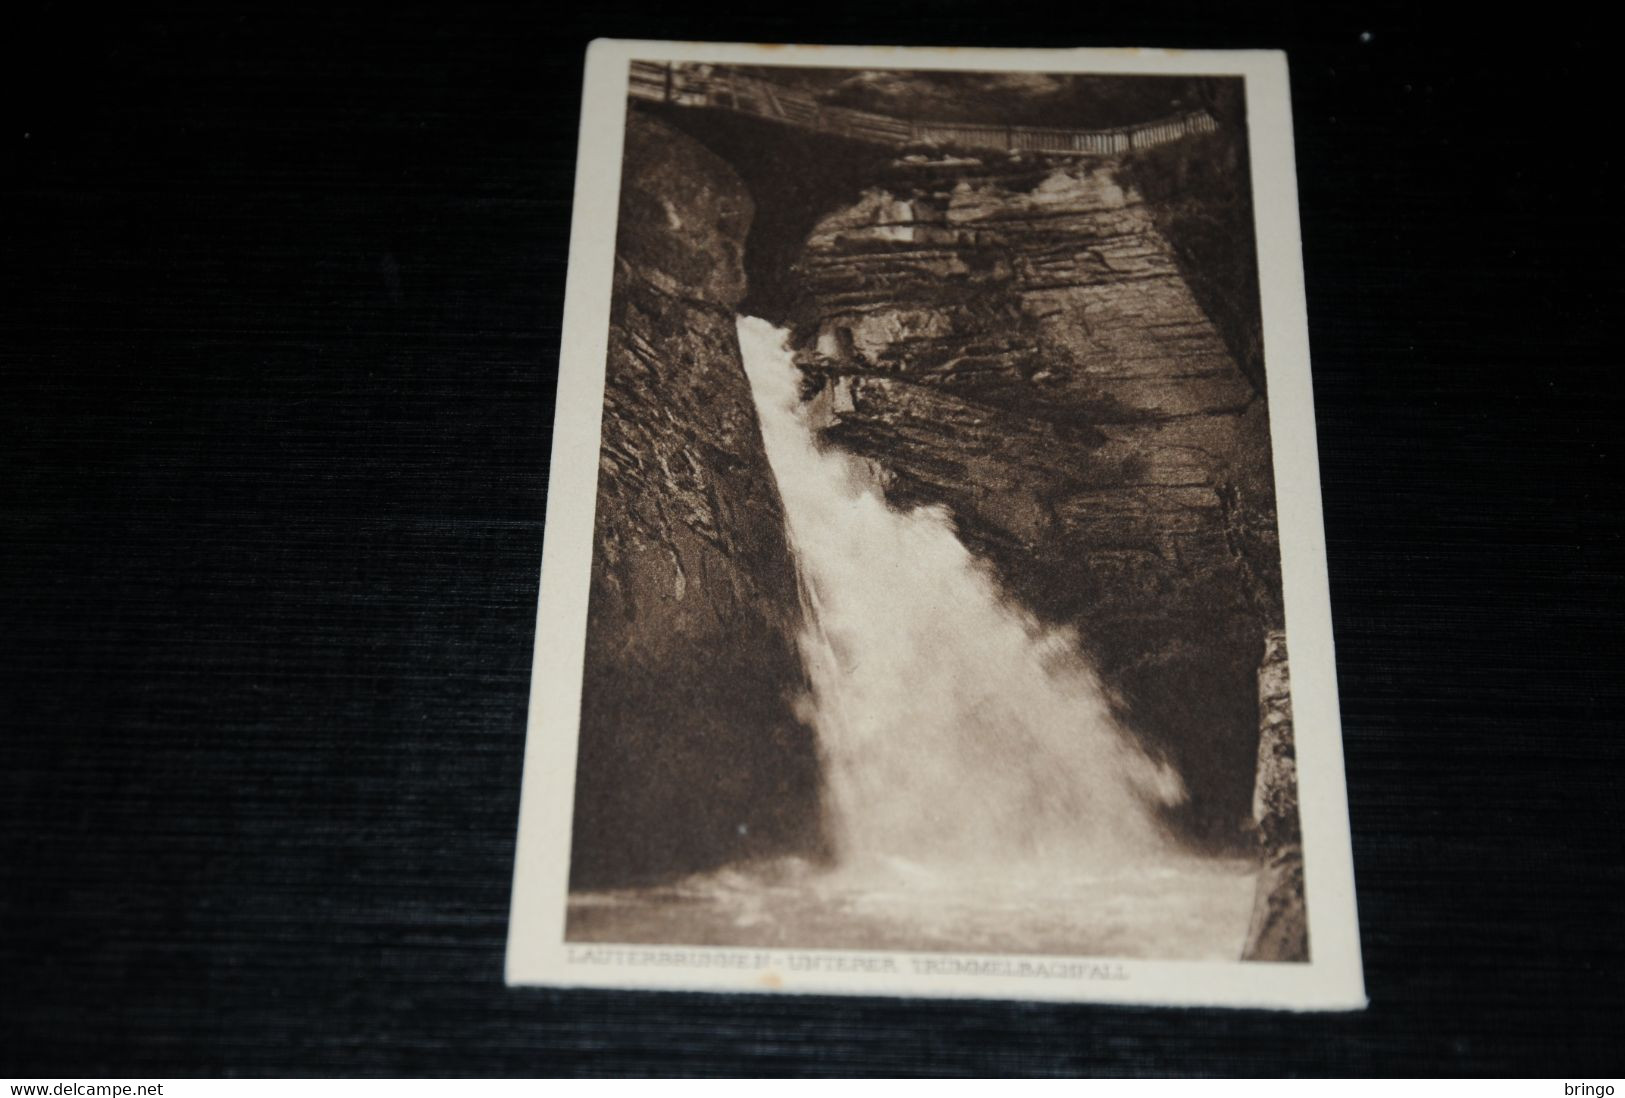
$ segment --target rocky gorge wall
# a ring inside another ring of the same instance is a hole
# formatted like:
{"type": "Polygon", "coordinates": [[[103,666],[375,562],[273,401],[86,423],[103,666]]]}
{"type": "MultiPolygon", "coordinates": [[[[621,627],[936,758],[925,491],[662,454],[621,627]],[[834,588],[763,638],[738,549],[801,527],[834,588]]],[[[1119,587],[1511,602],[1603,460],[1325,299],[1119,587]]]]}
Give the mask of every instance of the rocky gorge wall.
{"type": "MultiPolygon", "coordinates": [[[[1228,294],[1220,266],[1193,271],[1167,204],[1147,203],[1122,164],[997,155],[844,158],[822,176],[815,142],[762,147],[763,133],[634,110],[628,119],[609,349],[571,880],[579,888],[652,879],[773,853],[823,851],[818,747],[792,710],[807,681],[793,639],[802,619],[794,564],[735,335],[735,313],[749,309],[790,328],[805,387],[831,442],[870,461],[892,505],[944,504],[965,543],[994,570],[1017,601],[1044,620],[1078,629],[1125,724],[1180,770],[1191,796],[1167,821],[1198,845],[1240,854],[1263,838],[1261,882],[1248,956],[1286,960],[1306,949],[1284,649],[1264,642],[1280,626],[1279,563],[1261,363],[1245,336],[1249,286],[1228,294]],[[772,281],[749,289],[744,272],[767,269],[772,281]]],[[[1180,218],[1203,218],[1199,188],[1189,188],[1180,218]]],[[[1209,251],[1235,237],[1219,231],[1202,241],[1209,251]]]]}
{"type": "Polygon", "coordinates": [[[633,113],[626,137],[607,368],[571,869],[573,887],[635,881],[782,850],[815,848],[819,842],[818,771],[812,736],[791,713],[792,695],[804,676],[793,638],[800,616],[796,580],[779,501],[737,344],[734,310],[745,293],[743,250],[753,213],[751,198],[733,168],[701,146],[659,122],[633,113]]]}
{"type": "Polygon", "coordinates": [[[823,218],[805,242],[794,276],[802,294],[790,317],[810,396],[824,404],[829,439],[876,462],[893,503],[937,502],[950,507],[964,539],[994,565],[1012,592],[1041,618],[1078,627],[1131,726],[1178,765],[1193,793],[1178,821],[1190,835],[1221,846],[1243,842],[1250,806],[1258,731],[1256,680],[1266,629],[1279,623],[1279,575],[1265,402],[1194,297],[1150,208],[1107,161],[918,154],[895,161],[859,198],[823,218]]]}
{"type": "Polygon", "coordinates": [[[1303,855],[1289,669],[1284,631],[1272,631],[1267,638],[1258,681],[1259,741],[1252,816],[1257,828],[1261,865],[1243,960],[1304,961],[1310,958],[1304,887],[1303,855]]]}

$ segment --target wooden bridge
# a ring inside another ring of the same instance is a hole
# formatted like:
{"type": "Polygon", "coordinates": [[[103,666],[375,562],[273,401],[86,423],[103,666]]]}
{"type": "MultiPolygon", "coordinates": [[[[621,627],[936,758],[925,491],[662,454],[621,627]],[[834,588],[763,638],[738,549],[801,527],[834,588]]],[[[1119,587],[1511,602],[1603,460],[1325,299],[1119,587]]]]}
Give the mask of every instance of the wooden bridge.
{"type": "Polygon", "coordinates": [[[1189,112],[1136,126],[1097,130],[1087,130],[983,124],[908,121],[872,112],[823,104],[805,91],[706,64],[631,61],[629,95],[640,100],[741,113],[861,141],[901,147],[914,144],[939,145],[1058,154],[1109,156],[1168,143],[1189,135],[1214,132],[1219,126],[1206,111],[1189,112]]]}

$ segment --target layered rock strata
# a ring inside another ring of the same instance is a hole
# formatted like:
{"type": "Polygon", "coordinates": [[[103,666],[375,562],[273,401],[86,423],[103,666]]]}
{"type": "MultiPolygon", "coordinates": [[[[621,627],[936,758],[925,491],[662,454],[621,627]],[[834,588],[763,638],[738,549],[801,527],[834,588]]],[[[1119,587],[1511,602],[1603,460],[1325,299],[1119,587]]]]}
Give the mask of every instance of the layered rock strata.
{"type": "Polygon", "coordinates": [[[1255,679],[1265,628],[1279,619],[1278,566],[1265,404],[1186,285],[1171,248],[1139,195],[1119,184],[1114,163],[1022,157],[915,156],[896,161],[857,201],[822,219],[807,240],[795,273],[803,292],[791,319],[809,393],[825,410],[830,441],[870,458],[884,471],[891,501],[945,503],[967,541],[992,562],[1016,596],[1045,619],[1077,625],[1135,729],[1178,764],[1194,794],[1181,819],[1189,834],[1221,844],[1238,840],[1248,813],[1257,736],[1255,679]]]}
{"type": "Polygon", "coordinates": [[[1308,961],[1309,953],[1298,786],[1289,675],[1284,634],[1276,630],[1268,636],[1258,683],[1260,730],[1253,808],[1259,839],[1261,867],[1243,960],[1308,961]]]}
{"type": "Polygon", "coordinates": [[[817,843],[819,820],[815,747],[789,706],[804,677],[793,639],[799,616],[795,574],[779,500],[738,350],[734,309],[745,293],[742,252],[752,216],[752,201],[735,172],[721,159],[659,122],[633,113],[627,129],[607,366],[571,873],[575,887],[630,881],[817,843]]]}

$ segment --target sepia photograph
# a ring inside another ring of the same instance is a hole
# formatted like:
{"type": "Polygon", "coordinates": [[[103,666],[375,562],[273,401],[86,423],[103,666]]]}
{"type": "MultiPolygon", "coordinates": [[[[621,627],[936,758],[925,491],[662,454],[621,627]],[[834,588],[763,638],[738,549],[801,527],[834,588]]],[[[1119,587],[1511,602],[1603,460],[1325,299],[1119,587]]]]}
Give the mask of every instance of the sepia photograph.
{"type": "Polygon", "coordinates": [[[365,5],[24,5],[6,156],[0,330],[0,1095],[205,1098],[286,1078],[335,1096],[568,1080],[901,1080],[1139,1079],[1269,1097],[1267,1081],[1396,1079],[1402,1096],[1452,1079],[1539,1098],[1615,1098],[1622,1084],[1625,657],[1618,248],[1625,224],[1608,125],[1619,83],[1595,21],[1545,6],[1511,21],[1395,0],[1323,5],[1021,3],[365,5]]]}
{"type": "MultiPolygon", "coordinates": [[[[569,773],[526,774],[551,790],[547,835],[522,827],[512,939],[556,933],[565,966],[598,979],[723,970],[777,989],[801,976],[938,977],[962,995],[977,975],[1049,982],[1043,995],[1113,996],[1138,961],[1311,967],[1324,947],[1310,923],[1322,902],[1353,921],[1341,793],[1325,805],[1344,845],[1306,853],[1283,552],[1271,385],[1308,365],[1265,337],[1248,79],[1227,72],[1077,69],[869,66],[664,57],[622,46],[618,185],[577,201],[577,246],[608,250],[600,381],[591,463],[591,525],[580,635],[548,613],[557,517],[550,509],[533,701],[531,742],[569,743],[569,773]],[[525,882],[539,841],[559,911],[541,925],[524,922],[525,882]],[[547,633],[578,645],[579,678],[543,661],[547,633]],[[554,686],[576,693],[573,722],[537,720],[554,686]],[[1336,894],[1307,887],[1316,867],[1336,894]]],[[[1335,698],[1315,709],[1322,750],[1338,753],[1335,698]]],[[[558,413],[562,432],[572,365],[568,336],[558,413]]]]}

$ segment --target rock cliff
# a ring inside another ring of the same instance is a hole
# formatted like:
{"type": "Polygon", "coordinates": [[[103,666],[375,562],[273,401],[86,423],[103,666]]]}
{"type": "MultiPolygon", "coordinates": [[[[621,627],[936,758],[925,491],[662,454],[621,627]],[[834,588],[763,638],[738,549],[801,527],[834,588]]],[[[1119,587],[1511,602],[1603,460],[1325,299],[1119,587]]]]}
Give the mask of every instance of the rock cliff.
{"type": "Polygon", "coordinates": [[[634,113],[627,129],[608,359],[571,871],[575,887],[635,880],[786,849],[816,847],[819,822],[815,745],[791,712],[793,688],[804,679],[793,638],[798,619],[796,582],[782,512],[737,346],[734,309],[746,292],[742,252],[752,216],[751,199],[735,172],[717,156],[660,122],[634,113]]]}
{"type": "Polygon", "coordinates": [[[1258,683],[1260,731],[1253,811],[1259,837],[1261,867],[1243,960],[1304,961],[1310,959],[1303,877],[1303,858],[1289,672],[1284,634],[1276,630],[1268,636],[1258,683]]]}
{"type": "MultiPolygon", "coordinates": [[[[1222,164],[1210,148],[1189,156],[1176,178],[1161,164],[922,152],[836,155],[804,135],[770,139],[740,122],[633,111],[628,124],[608,366],[572,872],[577,887],[636,880],[781,851],[821,848],[817,747],[791,710],[805,679],[793,640],[800,619],[794,568],[735,337],[734,313],[749,310],[791,327],[799,364],[831,441],[872,461],[893,504],[945,504],[964,539],[1033,613],[1080,631],[1126,723],[1181,771],[1192,796],[1169,820],[1196,844],[1239,851],[1264,827],[1266,870],[1251,955],[1286,959],[1293,947],[1294,844],[1268,839],[1291,828],[1252,822],[1256,775],[1280,755],[1258,675],[1269,631],[1280,629],[1279,562],[1251,258],[1241,254],[1251,209],[1231,195],[1210,199],[1188,166],[1222,164]],[[753,222],[752,192],[770,208],[753,222]],[[748,288],[745,271],[772,273],[748,288]]],[[[1268,788],[1291,789],[1274,766],[1268,788]]]]}
{"type": "Polygon", "coordinates": [[[966,541],[992,561],[1012,591],[1041,617],[1078,626],[1133,728],[1178,764],[1194,794],[1177,819],[1192,836],[1222,845],[1238,842],[1248,813],[1257,740],[1256,674],[1266,628],[1279,619],[1277,554],[1265,403],[1182,275],[1177,254],[1119,165],[1016,156],[917,154],[894,161],[858,198],[822,219],[807,239],[794,274],[802,293],[790,316],[810,396],[824,404],[831,441],[872,459],[883,471],[892,501],[946,503],[966,541]]]}

